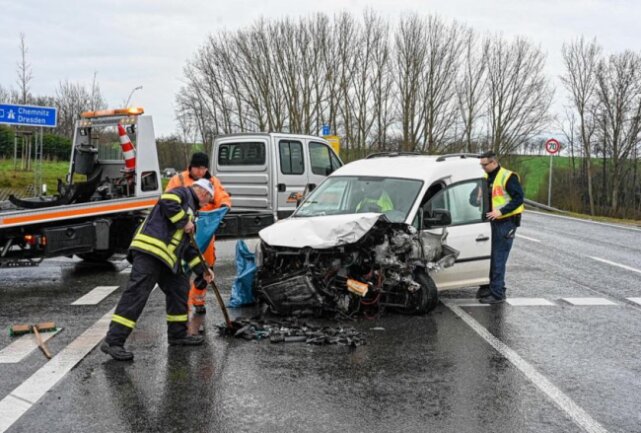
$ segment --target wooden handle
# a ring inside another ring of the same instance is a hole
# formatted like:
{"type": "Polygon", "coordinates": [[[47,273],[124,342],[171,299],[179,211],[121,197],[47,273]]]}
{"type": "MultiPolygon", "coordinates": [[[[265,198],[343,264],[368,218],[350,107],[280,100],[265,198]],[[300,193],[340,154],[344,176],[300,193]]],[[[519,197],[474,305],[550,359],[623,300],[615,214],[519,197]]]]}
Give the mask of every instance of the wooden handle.
{"type": "Polygon", "coordinates": [[[52,356],[45,344],[40,334],[36,325],[35,324],[32,328],[32,329],[36,337],[36,340],[39,347],[47,358],[51,360],[52,356]]]}

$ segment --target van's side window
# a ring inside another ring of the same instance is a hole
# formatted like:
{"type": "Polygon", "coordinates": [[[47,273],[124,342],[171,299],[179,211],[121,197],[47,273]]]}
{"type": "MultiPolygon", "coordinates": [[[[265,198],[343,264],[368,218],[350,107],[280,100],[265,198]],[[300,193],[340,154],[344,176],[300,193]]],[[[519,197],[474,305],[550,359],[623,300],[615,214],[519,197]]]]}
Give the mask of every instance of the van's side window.
{"type": "Polygon", "coordinates": [[[451,185],[435,194],[423,207],[424,213],[428,216],[433,209],[446,209],[450,211],[452,219],[452,225],[458,225],[479,223],[483,221],[483,179],[460,182],[459,183],[451,185]]]}
{"type": "Polygon", "coordinates": [[[304,173],[303,147],[301,142],[295,141],[281,140],[279,143],[279,149],[281,172],[287,175],[299,175],[304,173]]]}
{"type": "Polygon", "coordinates": [[[223,166],[238,165],[265,165],[265,142],[242,142],[240,143],[227,143],[221,144],[219,148],[217,161],[219,165],[223,166]]]}
{"type": "Polygon", "coordinates": [[[328,146],[324,144],[315,142],[311,142],[309,146],[311,165],[311,169],[314,174],[325,176],[330,174],[341,165],[335,165],[331,157],[333,155],[328,146]]]}

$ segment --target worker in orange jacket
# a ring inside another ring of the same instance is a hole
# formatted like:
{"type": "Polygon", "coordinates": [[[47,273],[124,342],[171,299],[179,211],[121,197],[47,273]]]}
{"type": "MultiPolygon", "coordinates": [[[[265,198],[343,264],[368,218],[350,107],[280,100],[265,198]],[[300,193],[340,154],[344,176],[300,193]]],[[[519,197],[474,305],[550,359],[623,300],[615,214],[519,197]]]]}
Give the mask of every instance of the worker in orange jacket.
{"type": "MultiPolygon", "coordinates": [[[[223,206],[231,207],[231,198],[218,179],[210,174],[208,170],[209,164],[209,159],[207,154],[202,152],[196,152],[192,156],[188,169],[182,172],[177,174],[171,178],[165,190],[166,191],[182,186],[186,187],[190,186],[197,180],[203,178],[209,179],[212,184],[214,190],[214,194],[211,202],[199,209],[203,211],[209,211],[221,208],[223,206]]],[[[192,282],[189,294],[188,303],[191,312],[192,312],[188,327],[188,334],[193,335],[197,334],[204,323],[206,286],[201,289],[192,282]]],[[[214,237],[203,255],[209,267],[213,268],[216,260],[215,249],[215,237],[214,237]]]]}

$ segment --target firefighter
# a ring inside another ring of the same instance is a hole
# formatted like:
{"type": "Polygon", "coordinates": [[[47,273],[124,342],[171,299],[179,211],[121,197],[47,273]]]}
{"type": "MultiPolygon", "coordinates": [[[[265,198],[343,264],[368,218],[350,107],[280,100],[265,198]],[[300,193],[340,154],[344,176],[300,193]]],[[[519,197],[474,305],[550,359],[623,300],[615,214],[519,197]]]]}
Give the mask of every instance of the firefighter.
{"type": "Polygon", "coordinates": [[[195,230],[194,220],[195,214],[199,208],[211,201],[213,194],[213,189],[210,182],[204,179],[196,182],[190,187],[181,187],[161,195],[160,199],[136,231],[128,252],[128,259],[132,264],[131,274],[127,287],[123,293],[111,321],[109,331],[100,349],[115,359],[124,361],[133,359],[133,353],[125,350],[124,343],[134,327],[156,283],[165,294],[168,330],[168,344],[173,345],[191,346],[203,344],[204,339],[201,335],[187,336],[189,278],[183,271],[183,261],[202,279],[210,282],[212,278],[206,267],[201,261],[197,252],[190,244],[189,237],[195,230]]]}
{"type": "MultiPolygon", "coordinates": [[[[209,165],[209,159],[206,153],[200,152],[196,152],[192,156],[188,169],[172,177],[167,185],[165,191],[168,192],[177,187],[189,186],[199,179],[203,178],[210,181],[214,191],[212,200],[200,209],[204,211],[219,209],[224,206],[231,208],[231,197],[225,190],[220,181],[209,173],[208,169],[209,165]]],[[[188,335],[196,335],[204,326],[206,286],[201,278],[192,283],[189,293],[189,297],[188,304],[192,314],[188,326],[188,335]]],[[[213,269],[216,260],[215,251],[215,236],[203,254],[208,266],[213,269]]]]}

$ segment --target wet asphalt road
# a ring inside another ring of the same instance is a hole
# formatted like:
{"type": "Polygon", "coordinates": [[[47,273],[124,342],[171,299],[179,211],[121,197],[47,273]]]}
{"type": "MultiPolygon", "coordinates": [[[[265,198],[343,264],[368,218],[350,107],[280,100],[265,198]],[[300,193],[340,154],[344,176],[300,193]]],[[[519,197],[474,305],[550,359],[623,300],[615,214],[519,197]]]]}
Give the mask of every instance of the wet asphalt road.
{"type": "MultiPolygon", "coordinates": [[[[210,326],[223,320],[210,293],[208,344],[199,348],[175,348],[166,346],[163,295],[155,291],[127,345],[137,356],[133,363],[117,363],[95,348],[8,429],[11,433],[51,431],[94,432],[302,432],[572,432],[586,431],[585,416],[596,423],[592,431],[641,432],[641,307],[628,299],[641,296],[641,232],[527,213],[508,264],[508,297],[543,298],[553,305],[539,306],[465,306],[474,289],[441,293],[442,303],[426,317],[388,316],[376,321],[364,321],[348,324],[368,333],[368,345],[356,348],[251,342],[221,338],[210,326]],[[539,374],[535,380],[464,321],[449,306],[459,310],[539,374]],[[575,306],[561,299],[569,297],[604,298],[615,305],[575,306]],[[557,405],[550,396],[549,383],[575,405],[557,405]]],[[[53,320],[64,329],[47,343],[56,355],[115,306],[129,275],[121,272],[127,263],[96,267],[67,259],[46,261],[37,269],[0,270],[0,326],[5,329],[11,323],[53,320]],[[69,304],[97,286],[121,286],[97,305],[74,306],[69,304]]],[[[47,364],[37,349],[16,364],[0,364],[0,401],[47,364]]],[[[234,275],[233,248],[220,247],[217,274],[226,299],[234,275]]],[[[0,333],[0,351],[12,342],[6,332],[0,333]]],[[[232,315],[251,315],[252,309],[233,310],[232,315]]]]}

